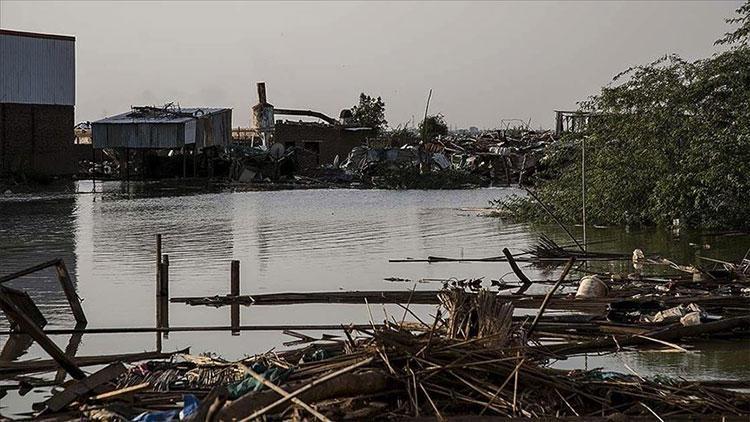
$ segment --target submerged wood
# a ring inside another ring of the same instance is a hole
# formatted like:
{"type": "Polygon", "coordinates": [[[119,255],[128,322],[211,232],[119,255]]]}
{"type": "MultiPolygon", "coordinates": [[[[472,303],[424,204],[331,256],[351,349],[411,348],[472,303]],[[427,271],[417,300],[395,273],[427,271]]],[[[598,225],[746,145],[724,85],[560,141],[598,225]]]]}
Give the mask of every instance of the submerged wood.
{"type": "MultiPolygon", "coordinates": [[[[166,327],[113,327],[91,328],[53,329],[46,329],[42,331],[48,335],[81,334],[101,334],[124,333],[122,334],[184,332],[228,331],[273,331],[296,330],[309,330],[313,331],[328,330],[339,330],[343,326],[340,324],[322,324],[318,325],[312,324],[292,324],[272,325],[250,325],[228,326],[188,326],[166,327]]],[[[353,324],[346,327],[359,328],[365,328],[372,326],[369,324],[353,324]]],[[[23,330],[14,333],[22,333],[23,330]]]]}
{"type": "MultiPolygon", "coordinates": [[[[75,357],[69,359],[78,367],[82,367],[107,364],[114,362],[133,362],[147,360],[168,358],[176,354],[189,353],[189,347],[178,351],[170,352],[146,352],[106,355],[75,357]]],[[[27,373],[50,371],[56,370],[60,365],[54,360],[43,360],[13,362],[4,362],[0,363],[0,376],[8,376],[27,373]]],[[[85,378],[85,375],[80,378],[85,378]]]]}

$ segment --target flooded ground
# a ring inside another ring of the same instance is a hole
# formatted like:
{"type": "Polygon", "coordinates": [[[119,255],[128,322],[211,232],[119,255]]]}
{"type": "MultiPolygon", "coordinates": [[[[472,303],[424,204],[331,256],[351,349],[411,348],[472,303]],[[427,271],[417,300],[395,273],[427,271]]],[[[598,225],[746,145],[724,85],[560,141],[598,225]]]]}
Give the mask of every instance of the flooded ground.
{"type": "MultiPolygon", "coordinates": [[[[118,181],[98,186],[102,193],[6,196],[0,200],[0,276],[54,258],[63,258],[72,274],[91,327],[154,327],[155,320],[155,233],[163,234],[163,252],[170,256],[170,297],[227,294],[231,259],[241,260],[241,294],[299,291],[411,289],[415,284],[384,282],[384,277],[419,278],[500,278],[511,271],[505,263],[387,263],[390,258],[438,256],[481,257],[500,255],[503,246],[517,252],[532,245],[542,230],[563,245],[570,242],[554,227],[536,227],[483,217],[461,208],[486,207],[489,201],[521,192],[511,189],[490,189],[445,191],[314,190],[201,194],[185,196],[154,196],[136,185],[135,193],[126,193],[118,181]]],[[[575,358],[556,364],[560,367],[603,367],[624,372],[635,371],[642,375],[664,374],[692,378],[750,378],[750,342],[729,341],[696,346],[690,353],[649,352],[575,358]]],[[[653,229],[629,232],[619,229],[589,229],[589,237],[595,244],[592,249],[628,252],[637,247],[685,262],[693,261],[696,253],[732,260],[741,258],[750,245],[748,236],[687,235],[675,238],[669,233],[653,229]]],[[[190,346],[192,353],[214,352],[229,359],[277,348],[290,338],[277,332],[246,332],[234,337],[229,332],[171,333],[163,341],[163,350],[175,350],[190,346]]],[[[241,324],[316,324],[365,323],[370,320],[365,305],[292,305],[241,308],[241,324]]],[[[52,268],[17,280],[11,285],[28,291],[50,322],[47,328],[70,328],[75,325],[52,268]]],[[[90,355],[155,350],[156,334],[84,335],[77,355],[90,355]]],[[[229,309],[170,305],[170,326],[229,325],[229,309]]],[[[33,393],[21,398],[12,390],[0,402],[4,416],[28,409],[33,393]]],[[[47,357],[35,344],[21,359],[47,357]]],[[[376,306],[376,319],[382,319],[383,312],[402,314],[396,308],[376,306]]],[[[64,350],[71,336],[59,335],[52,337],[64,350]]],[[[549,276],[531,268],[523,268],[533,279],[549,276]]],[[[84,193],[92,189],[85,181],[73,189],[84,193]]],[[[416,289],[437,289],[441,285],[418,283],[416,289]]],[[[423,306],[418,310],[425,315],[435,307],[423,306]]],[[[7,333],[7,321],[2,320],[2,331],[7,333]]]]}

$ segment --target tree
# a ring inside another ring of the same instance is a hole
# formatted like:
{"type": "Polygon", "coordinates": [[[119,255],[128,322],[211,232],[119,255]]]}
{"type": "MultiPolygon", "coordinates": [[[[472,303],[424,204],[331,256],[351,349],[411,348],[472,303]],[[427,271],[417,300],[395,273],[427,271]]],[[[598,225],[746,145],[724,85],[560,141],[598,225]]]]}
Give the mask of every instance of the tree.
{"type": "MultiPolygon", "coordinates": [[[[581,110],[592,114],[585,131],[568,135],[547,150],[547,170],[536,180],[538,196],[557,210],[567,221],[581,221],[581,149],[584,138],[586,143],[587,214],[589,222],[607,224],[668,224],[677,218],[685,226],[721,229],[746,228],[750,217],[750,209],[747,205],[747,193],[750,189],[750,46],[741,43],[741,38],[733,38],[734,48],[691,63],[671,54],[646,65],[633,67],[616,76],[612,84],[601,89],[600,93],[581,103],[581,110]]],[[[530,207],[530,201],[519,200],[509,204],[517,210],[541,216],[542,212],[530,207]]],[[[750,8],[747,4],[740,9],[746,17],[733,21],[747,23],[750,8]]]]}
{"type": "Polygon", "coordinates": [[[431,140],[439,135],[445,136],[448,132],[448,127],[442,114],[428,115],[419,125],[419,132],[423,137],[424,140],[431,140]]]}
{"type": "Polygon", "coordinates": [[[743,45],[747,46],[750,39],[750,0],[747,0],[745,4],[744,4],[735,11],[739,16],[726,19],[726,22],[732,24],[739,24],[738,28],[731,32],[725,33],[723,37],[715,42],[716,45],[727,44],[743,45]]]}
{"type": "Polygon", "coordinates": [[[351,108],[353,121],[358,125],[364,127],[369,127],[375,130],[376,134],[379,134],[383,132],[387,126],[387,122],[385,118],[385,104],[380,97],[374,98],[361,92],[359,99],[359,104],[351,108]]]}

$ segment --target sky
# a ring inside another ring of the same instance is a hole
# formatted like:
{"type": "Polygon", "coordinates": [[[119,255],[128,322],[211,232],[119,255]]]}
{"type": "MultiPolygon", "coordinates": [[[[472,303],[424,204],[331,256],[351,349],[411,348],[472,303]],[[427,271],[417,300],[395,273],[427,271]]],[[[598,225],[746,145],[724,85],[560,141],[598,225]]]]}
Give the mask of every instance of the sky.
{"type": "Polygon", "coordinates": [[[533,127],[553,127],[555,109],[571,109],[610,82],[613,76],[632,65],[645,64],[665,54],[676,53],[688,59],[707,57],[717,51],[712,42],[731,28],[723,20],[732,16],[741,1],[593,2],[311,2],[230,2],[170,1],[164,2],[22,1],[0,0],[0,28],[72,35],[76,36],[76,121],[94,120],[129,110],[131,105],[159,105],[174,101],[182,106],[225,107],[233,108],[233,126],[249,126],[250,107],[257,102],[255,82],[266,81],[269,102],[278,107],[313,109],[337,118],[340,110],[356,104],[360,92],[382,97],[386,104],[386,118],[392,128],[422,119],[429,90],[433,90],[429,114],[442,113],[451,127],[499,128],[509,119],[531,120],[533,127]]]}

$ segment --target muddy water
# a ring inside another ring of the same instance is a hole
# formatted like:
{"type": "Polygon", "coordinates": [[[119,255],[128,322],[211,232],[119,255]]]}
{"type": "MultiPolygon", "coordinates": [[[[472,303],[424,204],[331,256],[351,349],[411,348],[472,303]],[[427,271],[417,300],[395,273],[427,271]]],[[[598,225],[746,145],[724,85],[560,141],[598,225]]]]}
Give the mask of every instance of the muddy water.
{"type": "MultiPolygon", "coordinates": [[[[510,189],[427,191],[327,190],[221,193],[181,196],[154,196],[140,186],[128,192],[118,182],[98,186],[99,193],[0,197],[0,276],[51,258],[63,257],[73,277],[91,327],[150,327],[155,322],[155,233],[163,233],[164,251],[170,258],[170,296],[228,294],[230,260],[241,260],[241,294],[295,291],[411,289],[415,284],[384,282],[383,277],[419,278],[499,278],[511,270],[503,263],[388,264],[388,258],[439,256],[476,257],[499,255],[503,246],[518,251],[532,245],[542,230],[561,243],[569,243],[557,229],[510,223],[494,218],[484,218],[461,208],[486,207],[489,201],[520,192],[510,189]]],[[[594,356],[558,363],[562,367],[606,367],[627,372],[627,366],[644,375],[662,373],[697,378],[750,378],[749,342],[702,345],[688,355],[658,352],[623,354],[606,358],[594,356]]],[[[628,251],[638,247],[686,262],[693,260],[699,245],[709,244],[711,249],[701,251],[704,255],[735,259],[741,257],[750,245],[748,237],[672,235],[656,230],[626,232],[621,229],[589,229],[592,241],[608,241],[593,247],[603,250],[628,251]]],[[[276,332],[246,332],[234,337],[227,332],[172,333],[162,341],[164,351],[191,346],[191,353],[214,352],[230,359],[279,347],[290,338],[276,332]]],[[[296,305],[290,306],[241,308],[241,324],[311,324],[368,323],[367,307],[357,305],[296,305]]],[[[11,284],[29,292],[50,322],[48,328],[69,328],[75,324],[51,269],[21,278],[11,284]]],[[[156,334],[84,335],[77,355],[147,351],[156,348],[156,334]]],[[[230,310],[172,304],[169,310],[170,326],[230,325],[230,310]]],[[[34,393],[21,398],[12,390],[0,402],[4,416],[27,408],[34,393]]],[[[34,344],[21,359],[47,356],[34,344]]],[[[377,306],[375,319],[382,319],[383,312],[400,314],[397,309],[377,306]]],[[[52,337],[64,350],[71,336],[60,335],[52,337]]],[[[83,181],[72,189],[88,192],[92,187],[83,181]]],[[[531,278],[551,276],[526,267],[531,278]]],[[[439,289],[439,284],[419,284],[416,289],[439,289]]],[[[433,309],[425,306],[418,310],[425,314],[433,309]]],[[[7,321],[0,321],[2,331],[7,331],[7,321]]]]}

